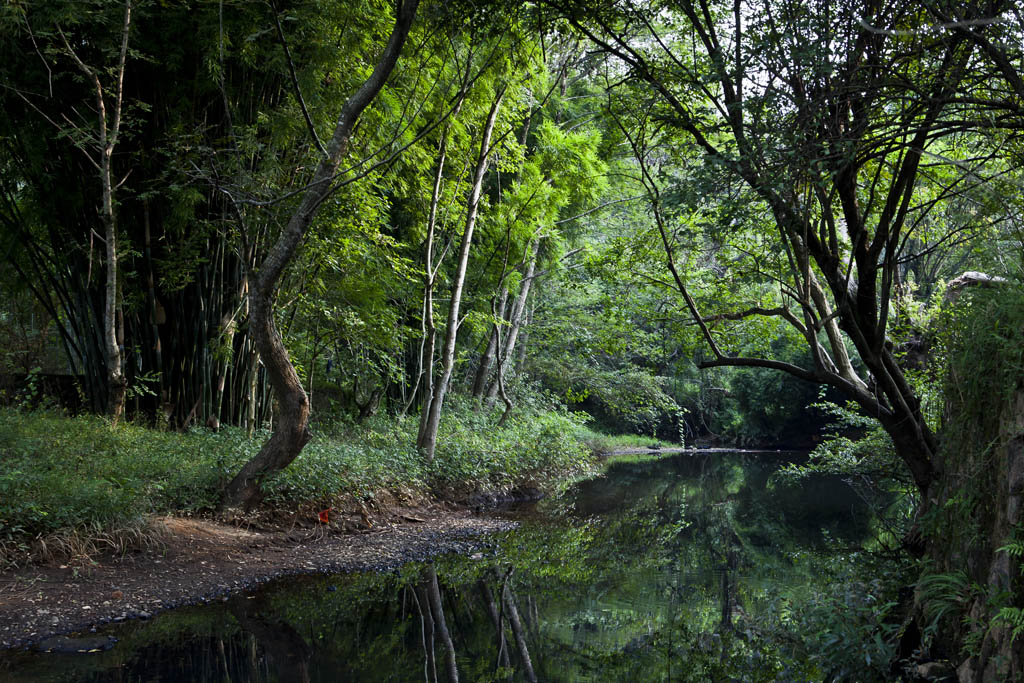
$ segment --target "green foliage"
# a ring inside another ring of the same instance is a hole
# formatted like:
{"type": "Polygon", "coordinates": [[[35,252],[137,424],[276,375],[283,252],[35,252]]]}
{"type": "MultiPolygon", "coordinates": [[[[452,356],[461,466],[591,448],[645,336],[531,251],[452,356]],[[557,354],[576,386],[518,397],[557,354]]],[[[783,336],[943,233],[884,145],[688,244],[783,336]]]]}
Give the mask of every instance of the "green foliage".
{"type": "Polygon", "coordinates": [[[892,581],[883,579],[868,580],[850,575],[847,580],[834,584],[831,593],[816,593],[799,620],[807,639],[811,657],[831,680],[886,681],[891,679],[890,666],[896,651],[896,636],[900,618],[892,581]]]}
{"type": "Polygon", "coordinates": [[[824,441],[812,450],[806,463],[791,464],[779,471],[777,478],[780,482],[814,474],[828,474],[869,479],[878,483],[889,481],[908,483],[906,469],[897,455],[890,437],[875,420],[864,416],[853,403],[842,406],[827,402],[814,405],[832,417],[831,431],[824,441]],[[840,435],[858,432],[860,436],[854,437],[840,435]]]}
{"type": "MultiPolygon", "coordinates": [[[[722,374],[729,391],[714,419],[715,431],[741,445],[765,445],[817,434],[824,424],[813,404],[819,388],[815,385],[779,371],[765,368],[736,368],[722,374]]],[[[799,365],[809,365],[808,353],[791,340],[783,336],[776,336],[770,344],[772,356],[799,365]]]]}
{"type": "Polygon", "coordinates": [[[1015,558],[1019,559],[1024,558],[1024,541],[1019,540],[1015,540],[1011,542],[999,548],[998,547],[998,552],[1005,552],[1015,558]]]}
{"type": "Polygon", "coordinates": [[[107,526],[138,519],[146,515],[171,511],[192,513],[210,509],[218,502],[219,488],[234,469],[257,450],[258,445],[248,441],[238,429],[226,429],[216,434],[200,430],[183,435],[126,425],[112,429],[107,421],[94,417],[67,418],[47,413],[21,413],[6,409],[0,412],[0,534],[5,539],[23,538],[96,524],[107,526]]]}
{"type": "Polygon", "coordinates": [[[993,621],[998,624],[1005,626],[1011,629],[1011,641],[1014,641],[1024,633],[1024,608],[1009,606],[1003,606],[997,613],[993,621]]]}
{"type": "Polygon", "coordinates": [[[951,616],[956,619],[966,608],[973,591],[969,578],[964,570],[950,573],[927,573],[918,580],[917,589],[924,611],[925,617],[930,623],[930,627],[933,631],[935,627],[942,619],[951,616]]]}
{"type": "Polygon", "coordinates": [[[634,366],[611,370],[575,362],[571,358],[559,359],[537,359],[535,368],[549,388],[564,395],[567,404],[584,405],[608,426],[614,429],[654,435],[665,421],[673,423],[682,410],[665,390],[666,380],[634,366]]]}

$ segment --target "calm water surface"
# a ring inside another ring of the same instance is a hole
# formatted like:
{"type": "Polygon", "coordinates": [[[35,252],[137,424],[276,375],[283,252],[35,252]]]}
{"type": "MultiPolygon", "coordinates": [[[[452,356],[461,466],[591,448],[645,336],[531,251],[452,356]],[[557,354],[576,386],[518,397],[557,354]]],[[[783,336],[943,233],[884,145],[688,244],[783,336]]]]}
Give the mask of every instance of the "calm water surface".
{"type": "Polygon", "coordinates": [[[447,681],[455,668],[460,681],[583,681],[804,680],[813,673],[785,632],[789,608],[815,592],[838,590],[837,561],[872,535],[872,518],[856,491],[838,479],[820,478],[785,487],[768,482],[771,475],[788,461],[783,456],[730,454],[684,455],[613,463],[604,475],[576,485],[562,496],[511,514],[523,521],[517,530],[491,538],[491,547],[470,557],[444,556],[429,564],[409,564],[396,571],[285,580],[223,603],[167,612],[150,621],[123,624],[106,631],[119,639],[113,650],[87,655],[12,653],[0,656],[0,681],[447,681]]]}

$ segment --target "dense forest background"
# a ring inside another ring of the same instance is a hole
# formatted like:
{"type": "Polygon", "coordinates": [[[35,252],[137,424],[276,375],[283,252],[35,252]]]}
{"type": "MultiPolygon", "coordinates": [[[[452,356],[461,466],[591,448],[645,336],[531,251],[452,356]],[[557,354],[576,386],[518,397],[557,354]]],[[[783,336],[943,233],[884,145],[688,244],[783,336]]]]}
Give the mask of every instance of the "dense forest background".
{"type": "Polygon", "coordinates": [[[896,545],[930,561],[925,575],[946,577],[942,619],[945,648],[970,647],[977,676],[1020,665],[1019,507],[1024,468],[1020,431],[1022,203],[1021,188],[1024,20],[1014,3],[793,1],[541,2],[159,2],[5,2],[0,11],[0,358],[3,401],[26,405],[57,400],[71,411],[99,413],[171,430],[228,426],[273,434],[225,489],[225,504],[254,505],[263,479],[293,462],[316,430],[381,417],[416,420],[416,451],[429,463],[447,416],[472,411],[494,429],[533,410],[585,412],[600,429],[683,442],[807,448],[823,441],[811,466],[883,479],[910,495],[896,545]]]}

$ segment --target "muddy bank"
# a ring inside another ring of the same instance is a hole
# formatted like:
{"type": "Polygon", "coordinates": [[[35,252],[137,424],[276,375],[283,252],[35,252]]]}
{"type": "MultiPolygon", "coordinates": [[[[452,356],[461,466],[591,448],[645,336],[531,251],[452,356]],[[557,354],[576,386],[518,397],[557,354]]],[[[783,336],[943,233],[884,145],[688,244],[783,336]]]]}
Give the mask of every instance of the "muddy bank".
{"type": "Polygon", "coordinates": [[[446,552],[470,552],[487,544],[484,534],[511,528],[514,523],[439,506],[434,508],[395,509],[383,519],[369,520],[363,529],[345,531],[326,525],[287,530],[253,530],[200,519],[164,518],[153,522],[162,527],[160,547],[123,556],[100,555],[73,563],[35,566],[0,574],[0,649],[37,644],[54,636],[91,631],[101,624],[148,616],[179,606],[225,599],[229,595],[287,575],[385,569],[446,552]]]}

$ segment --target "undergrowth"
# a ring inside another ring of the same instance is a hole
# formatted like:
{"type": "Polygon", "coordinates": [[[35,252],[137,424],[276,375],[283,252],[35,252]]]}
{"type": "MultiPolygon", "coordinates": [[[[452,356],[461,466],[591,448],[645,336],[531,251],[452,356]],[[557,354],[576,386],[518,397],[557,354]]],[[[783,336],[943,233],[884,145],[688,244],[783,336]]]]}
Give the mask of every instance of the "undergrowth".
{"type": "MultiPolygon", "coordinates": [[[[144,520],[155,514],[204,514],[215,510],[225,485],[246,460],[256,453],[268,434],[262,433],[250,440],[242,430],[226,426],[216,433],[200,428],[183,433],[159,431],[130,423],[112,427],[108,421],[94,415],[71,418],[52,413],[0,409],[0,565],[26,556],[73,555],[101,548],[124,549],[146,525],[144,520]]],[[[434,460],[426,464],[415,450],[416,419],[382,417],[361,426],[339,422],[319,426],[317,434],[290,468],[264,482],[265,506],[274,509],[326,508],[341,500],[367,500],[385,491],[403,498],[433,496],[454,499],[479,491],[504,491],[527,486],[542,488],[560,478],[590,468],[587,450],[576,438],[581,419],[566,412],[535,411],[513,414],[503,429],[494,428],[494,416],[462,407],[444,417],[434,460]]]]}

